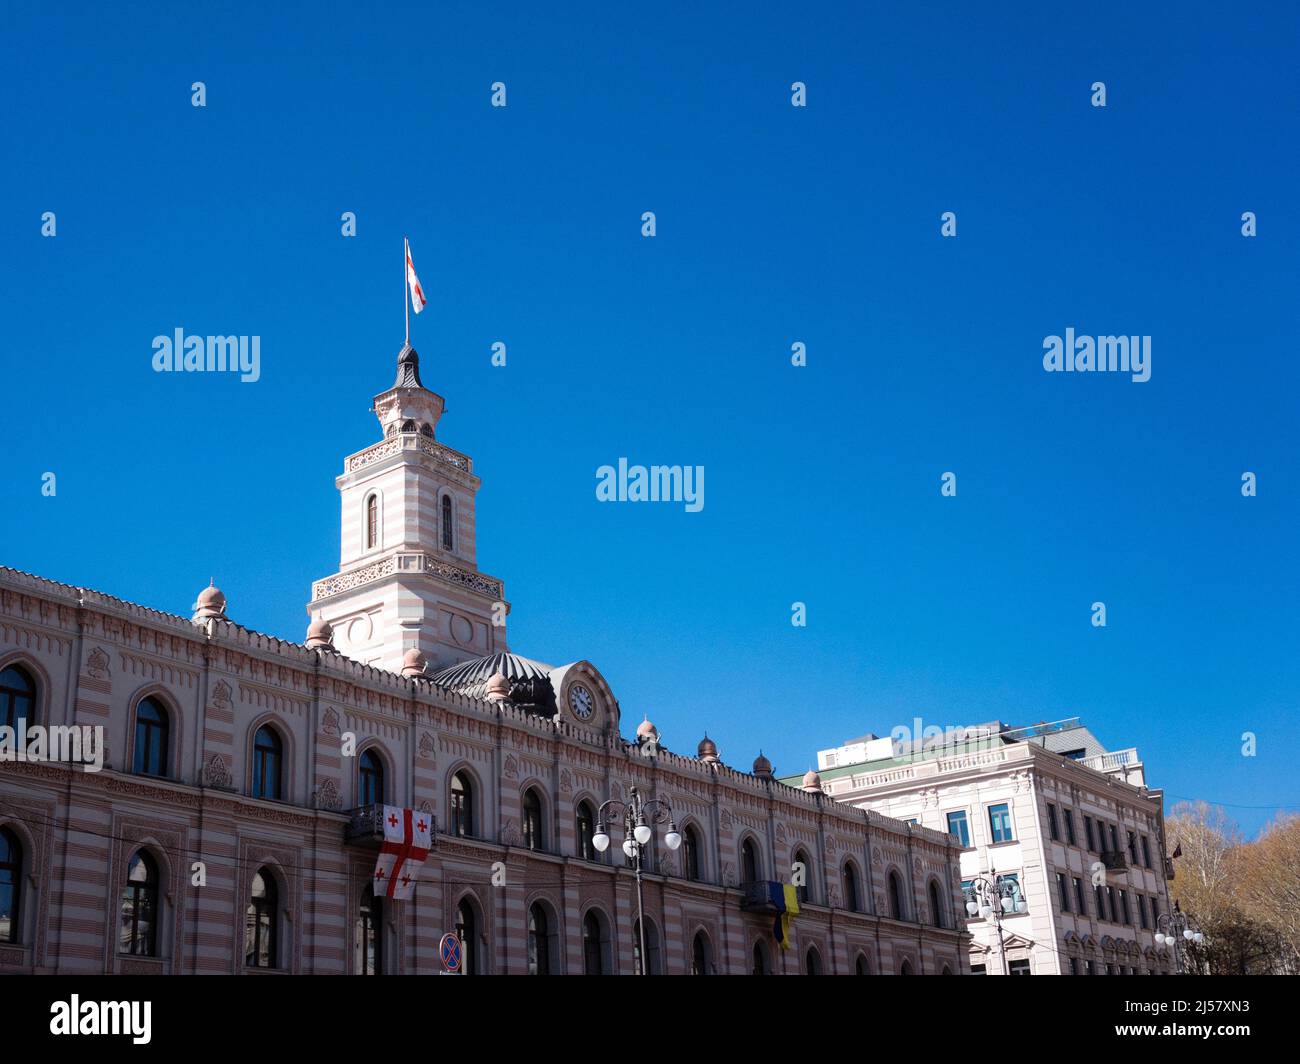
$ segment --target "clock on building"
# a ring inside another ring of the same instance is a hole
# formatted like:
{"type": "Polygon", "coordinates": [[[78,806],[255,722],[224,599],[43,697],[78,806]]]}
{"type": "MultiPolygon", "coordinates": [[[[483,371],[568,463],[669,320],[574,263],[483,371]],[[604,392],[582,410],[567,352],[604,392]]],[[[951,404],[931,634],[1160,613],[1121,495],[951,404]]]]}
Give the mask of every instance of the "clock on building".
{"type": "Polygon", "coordinates": [[[570,709],[577,718],[584,721],[590,720],[594,712],[595,703],[591,692],[584,686],[580,684],[574,684],[570,689],[568,699],[570,709]]]}

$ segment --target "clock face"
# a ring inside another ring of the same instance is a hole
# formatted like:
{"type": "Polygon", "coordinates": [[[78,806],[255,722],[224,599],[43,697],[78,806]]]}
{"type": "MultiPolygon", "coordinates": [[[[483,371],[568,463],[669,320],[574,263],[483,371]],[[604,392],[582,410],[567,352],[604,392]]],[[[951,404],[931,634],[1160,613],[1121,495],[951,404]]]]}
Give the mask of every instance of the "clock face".
{"type": "Polygon", "coordinates": [[[590,720],[594,712],[594,699],[590,691],[584,686],[576,683],[570,690],[568,699],[570,708],[574,715],[581,720],[585,721],[590,720]]]}

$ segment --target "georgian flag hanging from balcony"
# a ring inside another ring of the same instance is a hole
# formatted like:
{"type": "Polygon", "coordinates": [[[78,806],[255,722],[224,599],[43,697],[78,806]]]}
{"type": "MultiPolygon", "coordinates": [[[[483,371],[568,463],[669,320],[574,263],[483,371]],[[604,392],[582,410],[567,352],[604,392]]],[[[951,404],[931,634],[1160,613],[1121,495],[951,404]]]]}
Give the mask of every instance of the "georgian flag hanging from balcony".
{"type": "Polygon", "coordinates": [[[430,851],[431,843],[432,817],[427,813],[390,806],[383,806],[384,839],[373,876],[373,888],[376,896],[383,895],[391,899],[403,900],[411,898],[421,868],[430,851]]]}

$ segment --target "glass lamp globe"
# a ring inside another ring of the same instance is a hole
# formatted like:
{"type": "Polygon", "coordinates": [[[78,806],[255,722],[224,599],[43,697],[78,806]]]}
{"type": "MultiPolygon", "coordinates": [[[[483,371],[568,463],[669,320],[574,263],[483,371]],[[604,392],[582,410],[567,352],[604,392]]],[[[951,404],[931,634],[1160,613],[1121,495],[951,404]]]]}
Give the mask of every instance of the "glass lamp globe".
{"type": "Polygon", "coordinates": [[[1015,904],[1012,898],[1008,897],[1001,898],[1001,907],[1004,913],[1010,913],[1013,909],[1015,904]]]}
{"type": "Polygon", "coordinates": [[[1155,941],[1158,945],[1164,945],[1165,941],[1165,937],[1163,933],[1157,932],[1154,937],[1155,941]]]}
{"type": "Polygon", "coordinates": [[[980,914],[984,919],[988,919],[992,916],[993,912],[992,906],[985,904],[980,910],[980,914]]]}
{"type": "Polygon", "coordinates": [[[1204,941],[1204,937],[1203,933],[1196,932],[1194,936],[1194,940],[1198,945],[1204,941]]]}
{"type": "Polygon", "coordinates": [[[1015,905],[1015,909],[1016,913],[1021,914],[1025,913],[1027,910],[1027,903],[1024,899],[1020,899],[1015,905]]]}
{"type": "Polygon", "coordinates": [[[1194,933],[1191,929],[1187,929],[1183,931],[1183,936],[1186,940],[1190,941],[1194,938],[1194,933]]]}
{"type": "Polygon", "coordinates": [[[966,908],[969,915],[973,917],[980,912],[980,906],[974,901],[970,901],[966,903],[966,908]]]}
{"type": "Polygon", "coordinates": [[[626,839],[622,845],[623,851],[628,858],[634,858],[636,853],[635,845],[632,839],[626,839]]]}
{"type": "Polygon", "coordinates": [[[682,839],[681,835],[674,828],[669,830],[665,837],[665,841],[669,849],[674,851],[678,849],[681,843],[682,839]]]}
{"type": "Polygon", "coordinates": [[[603,830],[595,833],[592,838],[592,843],[595,849],[599,852],[604,852],[608,847],[610,843],[610,836],[603,830]]]}
{"type": "Polygon", "coordinates": [[[634,830],[634,835],[636,842],[642,845],[646,845],[651,840],[652,834],[652,830],[649,825],[643,823],[636,826],[634,830]]]}

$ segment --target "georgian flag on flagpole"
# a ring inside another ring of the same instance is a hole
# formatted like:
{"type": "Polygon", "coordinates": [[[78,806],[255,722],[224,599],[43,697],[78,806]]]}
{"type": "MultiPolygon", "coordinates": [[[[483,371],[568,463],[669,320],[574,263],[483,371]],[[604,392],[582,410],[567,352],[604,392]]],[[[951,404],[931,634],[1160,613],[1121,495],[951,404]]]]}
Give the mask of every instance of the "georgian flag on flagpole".
{"type": "Polygon", "coordinates": [[[384,839],[373,876],[374,893],[397,901],[411,898],[421,868],[430,851],[432,819],[428,813],[384,805],[384,839]]]}
{"type": "Polygon", "coordinates": [[[414,268],[413,262],[409,247],[409,239],[405,243],[406,267],[406,275],[410,293],[412,308],[417,316],[427,303],[414,268]]]}

